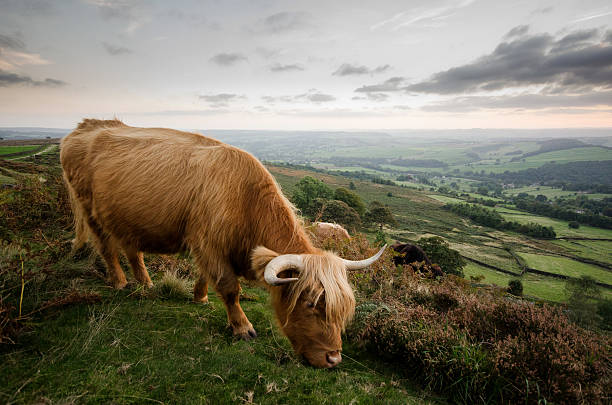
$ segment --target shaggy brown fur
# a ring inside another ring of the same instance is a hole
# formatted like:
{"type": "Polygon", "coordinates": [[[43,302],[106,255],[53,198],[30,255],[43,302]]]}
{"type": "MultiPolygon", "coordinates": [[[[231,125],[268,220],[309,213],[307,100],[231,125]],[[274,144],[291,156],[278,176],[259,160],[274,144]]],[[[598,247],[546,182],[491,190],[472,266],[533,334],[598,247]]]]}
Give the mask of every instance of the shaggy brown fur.
{"type": "Polygon", "coordinates": [[[171,253],[188,250],[201,271],[194,290],[195,301],[206,302],[209,280],[226,304],[229,322],[235,334],[247,339],[257,335],[240,307],[238,276],[262,282],[265,265],[276,256],[283,254],[303,254],[305,266],[296,283],[270,288],[277,317],[296,350],[316,366],[329,367],[329,353],[339,356],[341,346],[340,333],[354,312],[355,301],[341,259],[331,253],[314,248],[290,204],[273,178],[260,162],[245,151],[197,134],[167,129],[130,127],[117,120],[105,121],[86,119],[70,134],[62,140],[60,157],[75,216],[75,248],[92,238],[108,269],[110,282],[117,288],[123,288],[127,282],[117,257],[122,249],[131,264],[136,280],[149,286],[153,285],[144,265],[142,252],[171,253]]]}

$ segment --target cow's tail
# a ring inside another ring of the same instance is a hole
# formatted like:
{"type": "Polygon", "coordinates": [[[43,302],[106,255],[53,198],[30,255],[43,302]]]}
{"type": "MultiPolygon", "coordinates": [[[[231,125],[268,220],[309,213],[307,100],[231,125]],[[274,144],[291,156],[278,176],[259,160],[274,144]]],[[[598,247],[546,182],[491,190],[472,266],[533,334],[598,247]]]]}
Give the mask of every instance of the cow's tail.
{"type": "Polygon", "coordinates": [[[72,250],[75,252],[87,243],[89,239],[89,230],[86,219],[86,215],[79,200],[78,199],[73,188],[64,176],[65,185],[68,191],[70,203],[73,215],[73,222],[75,233],[75,237],[72,242],[73,243],[72,250]]]}

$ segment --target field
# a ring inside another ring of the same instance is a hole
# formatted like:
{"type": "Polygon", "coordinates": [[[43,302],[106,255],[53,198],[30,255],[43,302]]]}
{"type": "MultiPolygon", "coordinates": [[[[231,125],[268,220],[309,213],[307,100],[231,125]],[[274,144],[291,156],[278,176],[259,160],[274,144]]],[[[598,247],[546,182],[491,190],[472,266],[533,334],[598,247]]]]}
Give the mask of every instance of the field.
{"type": "Polygon", "coordinates": [[[526,262],[529,267],[548,272],[576,278],[586,275],[593,277],[598,281],[612,285],[612,271],[607,270],[591,265],[577,262],[568,258],[549,256],[539,254],[527,253],[518,253],[526,262]]]}
{"type": "Polygon", "coordinates": [[[40,147],[37,145],[27,145],[23,146],[0,146],[0,156],[10,154],[14,154],[31,151],[32,150],[38,149],[40,147]]]}
{"type": "Polygon", "coordinates": [[[552,218],[529,214],[521,211],[505,208],[495,208],[507,221],[515,221],[521,223],[535,222],[544,226],[552,226],[558,237],[571,237],[594,238],[605,238],[612,239],[612,230],[592,227],[586,225],[582,225],[577,229],[570,228],[567,221],[552,218]]]}
{"type": "MultiPolygon", "coordinates": [[[[294,353],[288,340],[282,334],[271,311],[267,292],[251,284],[243,284],[241,304],[258,333],[258,338],[247,343],[233,338],[228,328],[224,305],[211,291],[208,306],[191,302],[194,269],[189,259],[175,256],[147,256],[146,260],[156,288],[146,293],[133,282],[123,291],[115,291],[105,284],[102,264],[91,255],[69,255],[70,223],[61,193],[45,201],[42,191],[54,177],[61,188],[56,146],[40,156],[23,159],[24,164],[0,162],[6,175],[21,167],[33,168],[34,174],[19,174],[33,180],[32,202],[10,215],[29,214],[44,226],[26,228],[31,219],[19,223],[25,230],[0,228],[3,235],[20,232],[1,247],[0,271],[6,271],[6,262],[16,271],[0,281],[0,298],[16,304],[20,290],[19,264],[23,263],[28,276],[24,284],[25,327],[15,345],[0,345],[0,402],[13,403],[305,403],[433,403],[453,401],[454,396],[438,397],[440,388],[415,383],[420,379],[395,361],[382,361],[377,351],[350,336],[345,339],[342,364],[332,370],[314,370],[294,353]],[[164,275],[179,270],[184,288],[177,292],[164,291],[164,275]],[[36,172],[49,167],[43,183],[36,172]],[[62,215],[36,206],[61,208],[62,215]]],[[[564,280],[522,271],[521,260],[530,268],[572,277],[589,276],[612,285],[612,271],[577,260],[583,258],[612,266],[611,240],[542,240],[480,226],[443,208],[444,204],[464,201],[463,197],[453,197],[430,191],[428,185],[421,191],[413,187],[377,184],[369,180],[312,171],[294,166],[267,165],[288,198],[292,196],[299,181],[306,176],[316,177],[333,189],[350,185],[367,206],[375,200],[389,207],[398,225],[382,228],[388,243],[418,240],[423,237],[439,236],[462,255],[513,274],[509,274],[468,261],[463,271],[466,278],[457,284],[467,289],[457,294],[491,294],[503,304],[517,301],[504,292],[510,280],[521,279],[526,303],[551,303],[565,307],[568,299],[564,280]],[[469,281],[476,276],[485,276],[481,281],[469,281]]],[[[553,226],[559,237],[599,238],[612,239],[612,231],[585,226],[571,230],[566,222],[529,214],[499,204],[497,210],[507,219],[553,226]]],[[[367,306],[372,298],[365,293],[374,285],[374,278],[358,291],[358,304],[367,306]]],[[[9,187],[0,191],[0,203],[10,203],[21,191],[9,187]]],[[[393,266],[382,265],[373,272],[386,271],[394,277],[404,273],[393,266]]],[[[480,151],[482,156],[514,150],[503,145],[498,149],[480,151]]],[[[601,288],[601,298],[612,300],[612,290],[601,288]]],[[[450,150],[445,158],[459,160],[460,152],[450,150]]],[[[436,177],[436,185],[449,184],[453,179],[436,177]]],[[[375,229],[364,229],[367,239],[373,242],[375,229]]],[[[520,147],[524,152],[537,149],[534,142],[520,147]]],[[[460,189],[469,190],[472,181],[461,180],[460,189]]],[[[450,288],[435,281],[428,288],[450,288]]],[[[402,300],[403,292],[392,300],[402,300]]]]}
{"type": "Polygon", "coordinates": [[[89,286],[102,295],[101,303],[73,305],[57,311],[47,311],[41,320],[45,326],[45,333],[25,335],[20,342],[21,350],[0,352],[0,402],[34,403],[42,401],[84,403],[242,403],[342,403],[383,400],[388,403],[428,403],[432,401],[412,387],[409,382],[349,346],[345,347],[343,364],[333,371],[313,369],[296,357],[287,340],[279,331],[268,308],[267,293],[258,288],[246,288],[244,294],[250,300],[243,300],[243,307],[258,332],[258,338],[250,342],[233,339],[226,327],[225,307],[212,292],[210,305],[190,303],[189,298],[153,299],[144,297],[132,288],[124,292],[111,291],[100,282],[89,286]]]}

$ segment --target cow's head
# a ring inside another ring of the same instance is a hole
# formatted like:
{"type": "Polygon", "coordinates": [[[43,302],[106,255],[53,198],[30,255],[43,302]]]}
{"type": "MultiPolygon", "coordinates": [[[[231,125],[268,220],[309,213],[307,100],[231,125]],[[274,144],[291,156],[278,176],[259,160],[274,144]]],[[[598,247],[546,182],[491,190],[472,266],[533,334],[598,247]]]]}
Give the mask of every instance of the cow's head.
{"type": "Polygon", "coordinates": [[[341,333],[354,314],[355,298],[351,287],[347,279],[347,270],[363,268],[370,265],[381,256],[386,246],[372,257],[358,262],[343,259],[330,252],[321,252],[313,254],[292,254],[280,255],[264,247],[259,247],[254,250],[252,257],[253,268],[262,272],[265,282],[276,287],[270,288],[276,314],[282,328],[292,344],[295,351],[303,356],[315,367],[330,368],[340,363],[342,346],[341,333]]]}

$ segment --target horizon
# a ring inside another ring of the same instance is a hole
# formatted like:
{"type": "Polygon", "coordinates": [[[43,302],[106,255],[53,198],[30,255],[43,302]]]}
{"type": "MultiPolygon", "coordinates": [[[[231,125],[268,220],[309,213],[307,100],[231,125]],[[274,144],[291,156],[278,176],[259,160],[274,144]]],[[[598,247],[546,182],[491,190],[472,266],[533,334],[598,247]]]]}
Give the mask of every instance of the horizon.
{"type": "Polygon", "coordinates": [[[220,3],[183,0],[175,3],[116,0],[4,1],[0,5],[0,126],[9,127],[73,128],[83,117],[118,118],[134,126],[264,131],[379,131],[513,129],[535,130],[552,129],[611,128],[612,120],[612,5],[605,1],[490,2],[479,0],[423,0],[404,5],[388,0],[373,6],[340,1],[331,4],[315,1],[253,3],[241,0],[220,3]]]}

